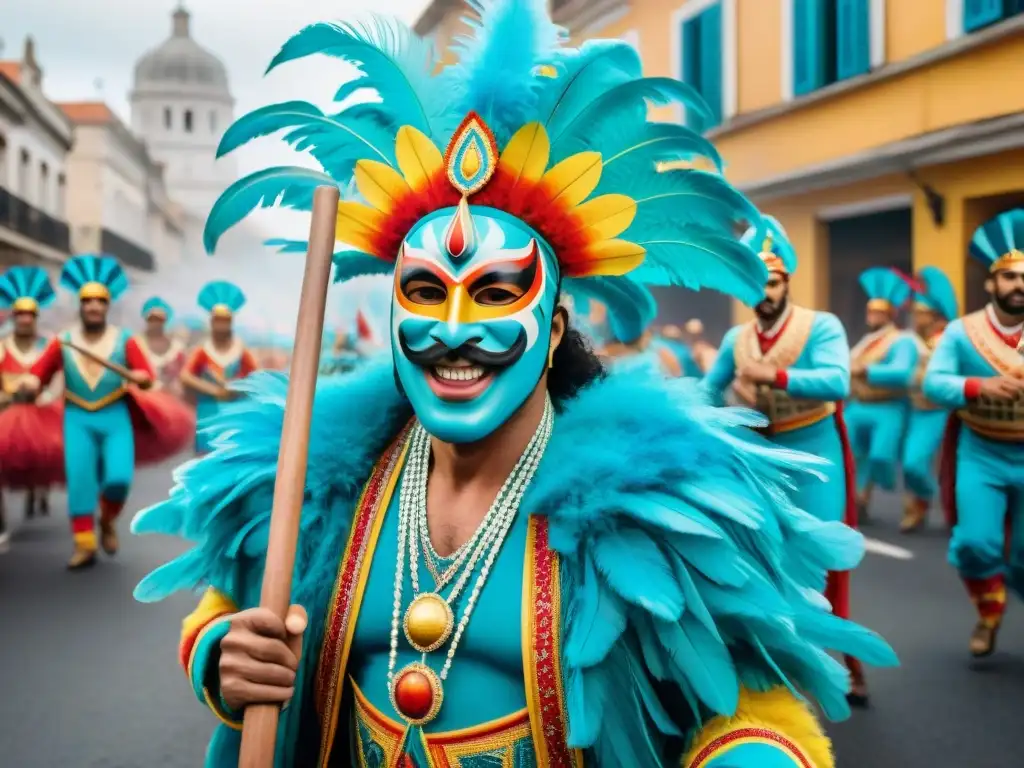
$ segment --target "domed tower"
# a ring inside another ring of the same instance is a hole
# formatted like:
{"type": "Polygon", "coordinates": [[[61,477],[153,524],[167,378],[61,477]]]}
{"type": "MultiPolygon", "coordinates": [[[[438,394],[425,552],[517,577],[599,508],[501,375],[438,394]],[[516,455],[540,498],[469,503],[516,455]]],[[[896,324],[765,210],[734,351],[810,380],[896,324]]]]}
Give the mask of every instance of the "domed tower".
{"type": "Polygon", "coordinates": [[[222,134],[232,121],[234,101],[229,88],[225,67],[217,57],[199,45],[190,35],[190,14],[180,4],[172,15],[172,33],[169,39],[142,57],[135,66],[133,88],[130,94],[132,128],[147,144],[154,159],[165,165],[165,180],[169,195],[194,217],[204,220],[218,195],[237,178],[235,165],[230,158],[215,161],[216,148],[222,134]]]}

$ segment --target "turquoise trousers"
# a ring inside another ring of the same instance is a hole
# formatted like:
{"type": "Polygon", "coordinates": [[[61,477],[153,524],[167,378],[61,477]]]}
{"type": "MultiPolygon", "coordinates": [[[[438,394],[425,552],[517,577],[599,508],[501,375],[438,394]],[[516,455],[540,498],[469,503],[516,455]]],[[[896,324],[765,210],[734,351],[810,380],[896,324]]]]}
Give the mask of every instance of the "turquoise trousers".
{"type": "Polygon", "coordinates": [[[948,560],[966,579],[983,579],[1002,574],[1006,576],[1008,584],[1024,597],[1024,444],[993,441],[978,435],[965,426],[961,429],[957,452],[956,497],[958,519],[951,538],[948,560]],[[1009,518],[1012,539],[1007,553],[1006,527],[1009,518]]]}
{"type": "Polygon", "coordinates": [[[896,479],[896,468],[900,458],[903,434],[907,416],[907,405],[903,400],[875,403],[851,402],[846,411],[846,421],[857,468],[857,490],[862,493],[870,484],[891,491],[895,489],[896,479]]]}
{"type": "Polygon", "coordinates": [[[70,517],[93,517],[101,497],[113,503],[123,503],[127,497],[134,474],[134,435],[127,404],[123,399],[95,411],[89,411],[66,402],[64,421],[65,463],[70,517]]]}
{"type": "Polygon", "coordinates": [[[925,410],[911,409],[903,448],[902,461],[905,488],[917,498],[926,501],[932,500],[938,490],[937,477],[937,460],[949,415],[946,410],[925,410]]]}
{"type": "Polygon", "coordinates": [[[823,468],[815,468],[825,476],[820,478],[802,473],[797,482],[797,492],[793,500],[803,510],[824,521],[842,521],[845,513],[846,497],[846,481],[842,446],[835,420],[831,417],[809,426],[771,436],[773,442],[786,448],[806,452],[828,460],[830,464],[823,468]]]}

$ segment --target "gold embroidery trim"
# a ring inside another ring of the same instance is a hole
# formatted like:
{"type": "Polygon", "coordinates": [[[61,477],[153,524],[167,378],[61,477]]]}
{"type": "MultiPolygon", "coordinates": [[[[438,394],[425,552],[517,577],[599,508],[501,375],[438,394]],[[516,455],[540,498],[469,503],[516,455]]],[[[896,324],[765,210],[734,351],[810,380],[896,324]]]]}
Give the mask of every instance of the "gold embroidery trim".
{"type": "Polygon", "coordinates": [[[97,411],[119,400],[127,393],[126,387],[122,386],[120,388],[95,401],[88,401],[76,395],[65,389],[64,394],[66,401],[83,409],[92,412],[97,411]]]}

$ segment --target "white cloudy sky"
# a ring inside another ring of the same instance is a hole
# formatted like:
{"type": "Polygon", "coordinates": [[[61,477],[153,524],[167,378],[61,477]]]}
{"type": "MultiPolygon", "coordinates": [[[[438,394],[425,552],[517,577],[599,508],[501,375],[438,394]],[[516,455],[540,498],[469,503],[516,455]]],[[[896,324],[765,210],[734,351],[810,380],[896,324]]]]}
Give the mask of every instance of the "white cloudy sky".
{"type": "MultiPolygon", "coordinates": [[[[0,0],[0,59],[20,59],[25,35],[34,36],[38,59],[44,71],[44,91],[54,101],[103,99],[128,122],[128,98],[135,61],[171,35],[171,15],[179,0],[0,0]]],[[[187,0],[193,38],[220,57],[227,67],[231,87],[236,100],[236,115],[265,104],[299,98],[324,106],[350,71],[346,66],[321,57],[292,63],[263,78],[266,65],[289,36],[311,22],[344,18],[368,9],[398,17],[411,24],[427,4],[427,0],[187,0]]],[[[301,269],[273,261],[277,274],[258,281],[252,273],[235,278],[252,298],[241,319],[262,312],[266,297],[287,293],[296,298],[301,269]]],[[[260,140],[236,153],[241,173],[276,164],[308,163],[274,138],[260,140]]],[[[305,237],[309,219],[295,213],[263,211],[253,217],[260,228],[270,236],[305,237]]],[[[294,300],[289,301],[281,319],[287,325],[293,316],[294,300]]],[[[195,296],[192,283],[207,276],[189,275],[189,287],[181,293],[195,296]]],[[[202,265],[215,273],[216,262],[202,265]]],[[[354,311],[348,306],[341,314],[348,315],[354,311]]]]}

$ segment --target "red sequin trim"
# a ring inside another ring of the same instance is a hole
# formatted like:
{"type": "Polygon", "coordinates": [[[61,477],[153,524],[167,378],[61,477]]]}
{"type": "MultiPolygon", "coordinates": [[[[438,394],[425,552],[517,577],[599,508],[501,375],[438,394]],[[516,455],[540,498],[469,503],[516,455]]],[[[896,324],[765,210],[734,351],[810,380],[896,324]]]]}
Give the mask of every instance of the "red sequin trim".
{"type": "Polygon", "coordinates": [[[548,760],[547,765],[553,768],[574,768],[576,761],[567,744],[566,713],[560,666],[560,603],[557,555],[549,548],[548,519],[542,516],[534,516],[532,520],[535,535],[533,551],[534,561],[532,565],[534,604],[534,619],[532,644],[535,678],[532,682],[537,700],[548,760]]]}
{"type": "Polygon", "coordinates": [[[769,741],[779,745],[787,750],[799,761],[802,768],[815,768],[809,760],[798,748],[795,744],[778,733],[769,729],[757,728],[745,728],[730,732],[713,741],[702,750],[688,768],[699,768],[715,752],[740,739],[754,738],[769,741]]]}

